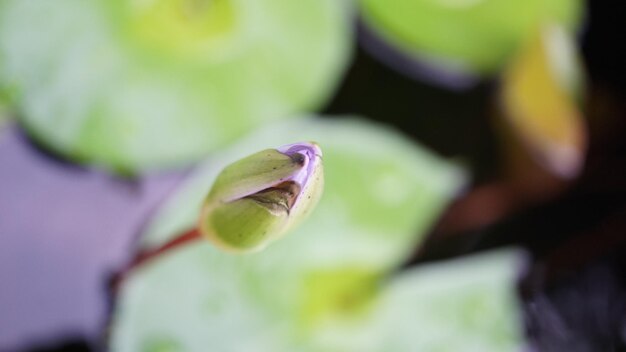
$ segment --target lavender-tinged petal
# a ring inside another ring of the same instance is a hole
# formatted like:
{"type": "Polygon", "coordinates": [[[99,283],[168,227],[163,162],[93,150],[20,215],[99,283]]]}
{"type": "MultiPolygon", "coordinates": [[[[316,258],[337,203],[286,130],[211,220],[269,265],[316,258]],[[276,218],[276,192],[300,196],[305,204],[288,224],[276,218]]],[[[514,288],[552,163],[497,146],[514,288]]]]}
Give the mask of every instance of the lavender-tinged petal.
{"type": "Polygon", "coordinates": [[[304,156],[304,166],[301,171],[295,174],[291,179],[303,186],[305,186],[314,171],[316,166],[321,162],[322,152],[318,145],[313,142],[300,142],[298,143],[290,144],[277,148],[278,151],[291,157],[296,154],[300,154],[304,156]]]}

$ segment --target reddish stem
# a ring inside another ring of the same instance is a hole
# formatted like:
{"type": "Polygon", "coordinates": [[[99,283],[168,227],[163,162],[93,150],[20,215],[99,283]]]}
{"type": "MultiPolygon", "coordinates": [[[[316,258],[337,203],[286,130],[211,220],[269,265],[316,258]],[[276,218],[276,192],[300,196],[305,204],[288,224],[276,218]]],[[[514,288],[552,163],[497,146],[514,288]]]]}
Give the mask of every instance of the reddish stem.
{"type": "Polygon", "coordinates": [[[115,275],[112,284],[112,291],[115,293],[126,278],[135,270],[145,264],[158,257],[167,253],[168,252],[186,244],[192,243],[202,238],[200,232],[197,228],[193,228],[177,236],[161,245],[154,248],[144,249],[137,251],[130,262],[125,268],[115,275]]]}

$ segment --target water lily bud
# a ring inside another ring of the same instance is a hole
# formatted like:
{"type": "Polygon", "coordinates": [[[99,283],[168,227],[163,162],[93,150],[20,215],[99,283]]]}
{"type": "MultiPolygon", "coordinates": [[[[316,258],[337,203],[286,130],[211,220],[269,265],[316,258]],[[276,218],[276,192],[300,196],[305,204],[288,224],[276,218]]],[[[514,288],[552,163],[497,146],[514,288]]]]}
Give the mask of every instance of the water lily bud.
{"type": "Polygon", "coordinates": [[[263,249],[271,242],[281,237],[308,215],[320,199],[323,188],[323,179],[322,152],[315,143],[301,142],[258,152],[233,163],[226,167],[218,176],[204,203],[199,223],[199,228],[203,235],[218,247],[231,252],[253,252],[263,249]]]}

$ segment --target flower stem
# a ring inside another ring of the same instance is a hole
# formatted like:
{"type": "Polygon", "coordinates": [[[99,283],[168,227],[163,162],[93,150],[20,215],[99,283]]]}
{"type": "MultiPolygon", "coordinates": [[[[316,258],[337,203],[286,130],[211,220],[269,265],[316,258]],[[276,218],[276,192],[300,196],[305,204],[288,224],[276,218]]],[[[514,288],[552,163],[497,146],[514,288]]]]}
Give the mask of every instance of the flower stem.
{"type": "Polygon", "coordinates": [[[115,275],[111,283],[112,292],[116,293],[125,279],[135,270],[156,258],[184,245],[192,243],[202,238],[199,229],[195,227],[185,232],[184,232],[161,245],[153,248],[141,249],[136,252],[129,263],[119,272],[115,275]]]}

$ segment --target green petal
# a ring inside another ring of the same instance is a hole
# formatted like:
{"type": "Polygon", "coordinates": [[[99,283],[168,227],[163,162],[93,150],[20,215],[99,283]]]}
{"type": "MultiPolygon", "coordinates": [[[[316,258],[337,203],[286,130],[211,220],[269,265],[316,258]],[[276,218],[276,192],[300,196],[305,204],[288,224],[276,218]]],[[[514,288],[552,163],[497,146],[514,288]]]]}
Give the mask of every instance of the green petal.
{"type": "Polygon", "coordinates": [[[274,212],[266,207],[251,199],[247,198],[224,204],[214,208],[204,221],[209,224],[201,224],[202,227],[208,227],[212,229],[208,232],[211,236],[215,237],[214,243],[216,243],[224,249],[241,251],[256,250],[262,249],[275,234],[281,233],[288,219],[288,213],[285,211],[281,213],[274,212]]]}
{"type": "Polygon", "coordinates": [[[302,167],[296,163],[288,156],[273,149],[268,149],[251,155],[235,162],[226,167],[218,176],[208,196],[207,202],[216,201],[227,201],[262,190],[276,184],[279,180],[287,178],[302,167]]]}

